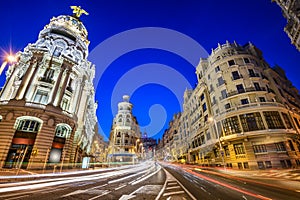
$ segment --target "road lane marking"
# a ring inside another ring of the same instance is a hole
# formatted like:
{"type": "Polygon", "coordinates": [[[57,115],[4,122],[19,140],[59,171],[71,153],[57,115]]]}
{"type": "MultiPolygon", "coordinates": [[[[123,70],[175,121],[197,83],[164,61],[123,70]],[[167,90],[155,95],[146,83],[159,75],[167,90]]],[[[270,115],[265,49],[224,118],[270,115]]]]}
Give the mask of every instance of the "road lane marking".
{"type": "Polygon", "coordinates": [[[77,194],[83,193],[87,191],[88,190],[77,190],[73,192],[72,192],[62,196],[62,197],[66,197],[71,196],[77,194]]]}
{"type": "Polygon", "coordinates": [[[161,166],[159,166],[157,170],[150,174],[141,179],[138,180],[130,184],[133,185],[137,184],[147,179],[155,174],[159,171],[161,170],[161,166]]]}
{"type": "Polygon", "coordinates": [[[168,196],[176,194],[182,194],[186,193],[182,190],[180,191],[173,192],[165,193],[164,192],[163,196],[168,196]]]}
{"type": "Polygon", "coordinates": [[[159,200],[162,195],[162,193],[164,197],[166,195],[164,194],[163,193],[166,189],[167,186],[169,182],[170,184],[170,182],[174,184],[174,182],[178,183],[185,192],[191,199],[196,200],[197,200],[181,183],[165,169],[163,167],[164,172],[165,170],[166,176],[166,180],[164,184],[164,185],[159,193],[155,199],[155,200],[159,200]]]}
{"type": "Polygon", "coordinates": [[[144,194],[154,195],[158,194],[162,186],[163,185],[146,185],[141,187],[133,193],[131,194],[141,194],[146,195],[144,194]]]}
{"type": "Polygon", "coordinates": [[[105,184],[103,185],[97,186],[90,188],[89,189],[89,190],[94,189],[100,188],[108,185],[109,184],[105,184]]]}
{"type": "Polygon", "coordinates": [[[113,180],[108,182],[109,184],[118,182],[131,178],[139,175],[143,173],[145,173],[145,171],[140,171],[142,172],[137,173],[127,176],[126,176],[122,178],[113,180]]]}
{"type": "Polygon", "coordinates": [[[167,187],[166,190],[168,190],[180,188],[180,186],[175,186],[171,187],[167,187]]]}
{"type": "Polygon", "coordinates": [[[22,196],[15,197],[9,198],[5,199],[7,200],[12,200],[21,198],[29,196],[30,195],[24,195],[22,196]]]}
{"type": "Polygon", "coordinates": [[[177,185],[179,183],[175,182],[168,182],[169,187],[170,186],[173,185],[177,185]]]}
{"type": "Polygon", "coordinates": [[[118,190],[126,186],[128,184],[124,184],[120,186],[116,188],[114,189],[117,190],[118,190]]]}
{"type": "Polygon", "coordinates": [[[135,197],[135,195],[122,195],[120,199],[118,200],[128,200],[135,197]]]}

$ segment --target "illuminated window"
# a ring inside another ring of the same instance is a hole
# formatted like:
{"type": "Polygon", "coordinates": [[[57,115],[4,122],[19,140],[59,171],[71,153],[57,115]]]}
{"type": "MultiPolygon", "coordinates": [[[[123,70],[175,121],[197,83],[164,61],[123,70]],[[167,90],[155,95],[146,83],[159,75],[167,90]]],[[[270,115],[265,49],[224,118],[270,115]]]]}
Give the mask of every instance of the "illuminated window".
{"type": "Polygon", "coordinates": [[[244,147],[242,143],[238,143],[240,144],[234,144],[234,148],[235,152],[236,155],[245,154],[245,152],[244,147]]]}
{"type": "Polygon", "coordinates": [[[230,154],[229,147],[228,146],[224,146],[223,148],[225,152],[225,154],[227,157],[231,155],[230,154]]]}
{"type": "Polygon", "coordinates": [[[281,113],[283,117],[285,123],[287,127],[287,129],[292,129],[293,127],[291,121],[289,117],[286,113],[281,113]]]}
{"type": "Polygon", "coordinates": [[[265,164],[266,168],[272,168],[272,164],[271,161],[265,161],[265,164]]]}
{"type": "Polygon", "coordinates": [[[291,151],[295,151],[295,149],[292,141],[290,140],[288,140],[288,143],[290,147],[291,151]]]}
{"type": "Polygon", "coordinates": [[[267,150],[266,145],[262,144],[263,145],[254,145],[253,147],[254,153],[262,153],[267,152],[267,150]]]}
{"type": "Polygon", "coordinates": [[[239,124],[238,117],[236,116],[228,118],[226,118],[226,119],[222,121],[223,127],[223,128],[225,135],[229,135],[239,133],[241,132],[241,129],[239,124]]]}
{"type": "Polygon", "coordinates": [[[242,127],[245,132],[250,131],[261,130],[265,129],[262,119],[262,118],[259,112],[254,112],[256,113],[250,113],[244,114],[239,116],[241,121],[242,127]]]}
{"type": "Polygon", "coordinates": [[[300,129],[300,125],[297,118],[294,117],[294,120],[296,124],[298,129],[300,129]]]}
{"type": "Polygon", "coordinates": [[[56,127],[55,136],[63,138],[66,138],[67,137],[69,132],[70,132],[70,128],[67,127],[63,125],[59,125],[56,127]]]}
{"type": "Polygon", "coordinates": [[[36,132],[34,133],[38,132],[38,131],[40,124],[39,122],[33,120],[27,119],[23,119],[25,120],[20,120],[18,124],[17,129],[19,131],[32,132],[36,132]]]}
{"type": "Polygon", "coordinates": [[[267,111],[263,112],[264,115],[269,129],[283,129],[285,128],[282,120],[279,114],[279,112],[275,111],[267,111]]]}
{"type": "Polygon", "coordinates": [[[275,143],[276,150],[279,151],[286,151],[285,144],[284,146],[284,142],[278,142],[280,143],[275,143]]]}

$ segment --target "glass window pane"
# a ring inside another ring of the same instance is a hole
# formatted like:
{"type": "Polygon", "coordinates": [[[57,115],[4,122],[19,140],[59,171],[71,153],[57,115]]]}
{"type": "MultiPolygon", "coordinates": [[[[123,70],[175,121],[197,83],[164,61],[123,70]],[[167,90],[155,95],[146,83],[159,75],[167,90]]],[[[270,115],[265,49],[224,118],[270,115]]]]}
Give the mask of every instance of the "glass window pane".
{"type": "Polygon", "coordinates": [[[262,118],[259,112],[255,112],[257,113],[250,113],[244,114],[239,116],[241,121],[242,127],[244,132],[259,130],[264,130],[265,128],[263,123],[262,118]]]}
{"type": "Polygon", "coordinates": [[[279,112],[275,111],[266,111],[262,113],[264,114],[269,130],[270,129],[285,129],[283,122],[279,114],[279,112]]]}

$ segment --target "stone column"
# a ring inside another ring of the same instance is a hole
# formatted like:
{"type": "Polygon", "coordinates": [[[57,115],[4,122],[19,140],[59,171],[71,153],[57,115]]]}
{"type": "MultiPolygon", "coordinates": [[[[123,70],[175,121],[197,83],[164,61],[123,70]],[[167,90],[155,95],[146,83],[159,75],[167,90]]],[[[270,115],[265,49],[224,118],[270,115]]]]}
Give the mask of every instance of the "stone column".
{"type": "Polygon", "coordinates": [[[31,73],[33,66],[33,65],[37,63],[37,62],[36,58],[33,58],[30,62],[30,64],[25,73],[23,77],[20,85],[17,91],[15,98],[16,99],[18,100],[23,98],[24,91],[23,93],[23,91],[26,86],[27,88],[28,83],[31,73]]]}
{"type": "Polygon", "coordinates": [[[39,68],[39,64],[41,61],[42,60],[38,60],[37,63],[33,68],[33,72],[30,78],[29,82],[26,86],[25,89],[25,93],[24,97],[26,98],[26,94],[30,91],[28,91],[31,84],[32,82],[33,84],[34,79],[39,68]]]}
{"type": "Polygon", "coordinates": [[[53,90],[51,99],[49,103],[50,104],[52,104],[53,106],[55,99],[55,98],[57,95],[59,86],[61,81],[62,75],[66,67],[63,65],[61,68],[61,70],[56,81],[55,86],[53,90]]]}
{"type": "Polygon", "coordinates": [[[58,100],[57,105],[58,106],[60,105],[64,94],[66,89],[68,80],[69,80],[70,72],[71,71],[69,67],[66,69],[66,75],[65,77],[60,91],[58,100]]]}

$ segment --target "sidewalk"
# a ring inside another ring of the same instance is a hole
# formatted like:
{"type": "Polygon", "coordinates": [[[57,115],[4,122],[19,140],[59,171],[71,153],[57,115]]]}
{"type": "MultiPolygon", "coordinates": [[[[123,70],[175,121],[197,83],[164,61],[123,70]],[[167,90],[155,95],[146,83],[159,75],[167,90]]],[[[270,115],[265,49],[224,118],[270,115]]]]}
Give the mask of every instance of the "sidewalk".
{"type": "Polygon", "coordinates": [[[272,179],[272,178],[276,179],[300,181],[300,169],[280,169],[260,170],[238,170],[225,168],[227,169],[221,168],[215,168],[215,171],[218,171],[225,174],[229,174],[235,176],[242,177],[253,178],[257,177],[258,178],[267,178],[272,179]]]}
{"type": "Polygon", "coordinates": [[[221,176],[227,176],[227,178],[236,178],[246,182],[249,181],[253,183],[257,183],[261,184],[266,185],[282,188],[289,190],[294,190],[292,191],[300,192],[300,170],[298,169],[287,169],[253,170],[237,170],[233,169],[215,168],[198,167],[194,166],[194,169],[198,169],[200,172],[201,170],[205,173],[213,173],[217,174],[221,176]]]}

